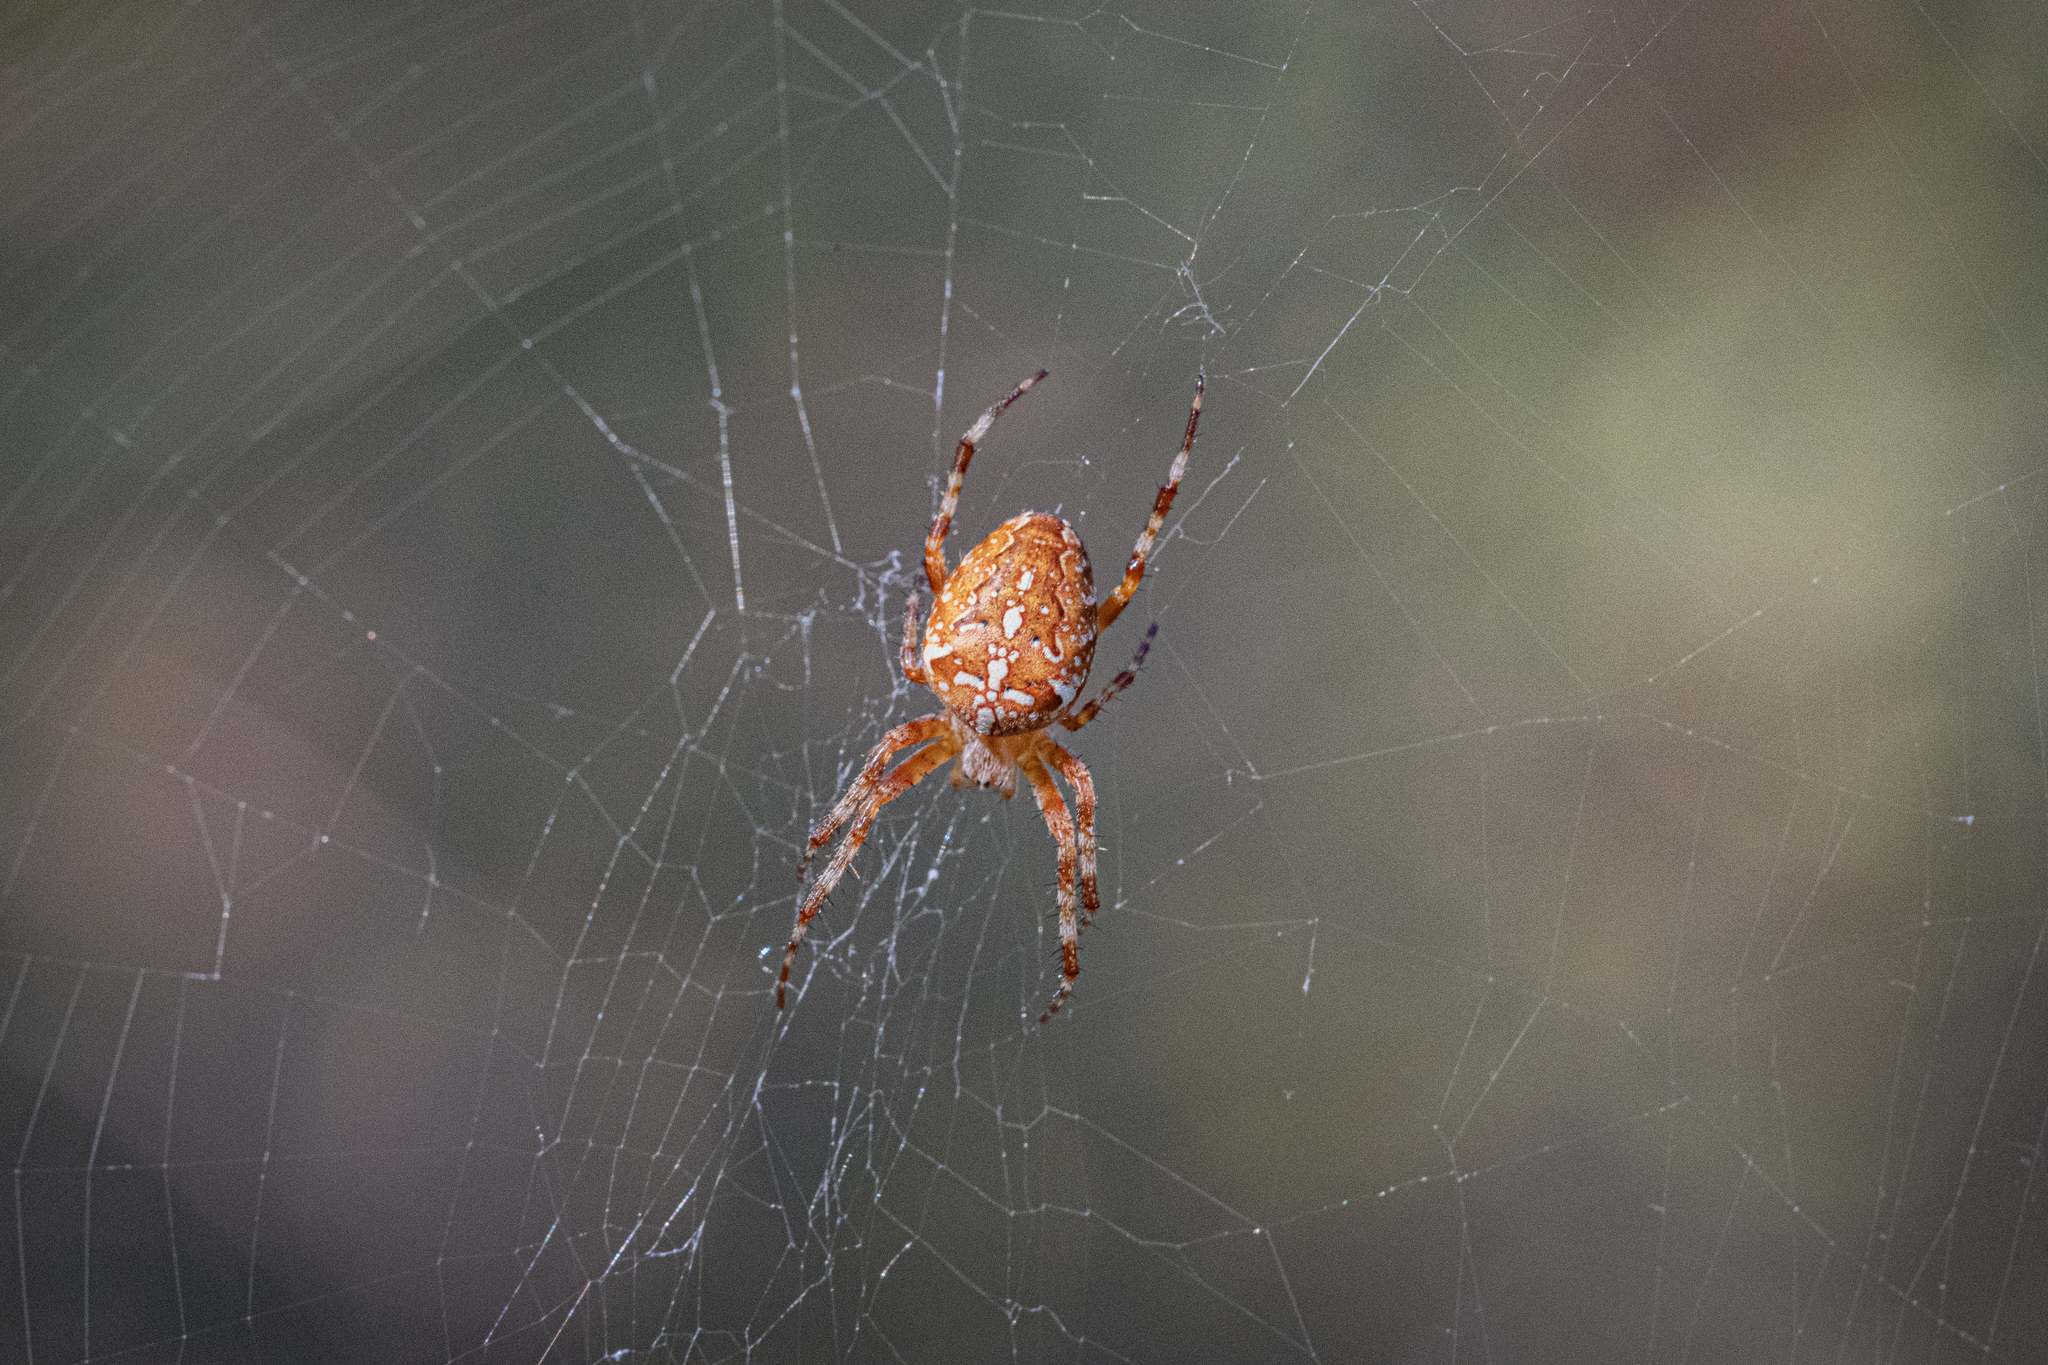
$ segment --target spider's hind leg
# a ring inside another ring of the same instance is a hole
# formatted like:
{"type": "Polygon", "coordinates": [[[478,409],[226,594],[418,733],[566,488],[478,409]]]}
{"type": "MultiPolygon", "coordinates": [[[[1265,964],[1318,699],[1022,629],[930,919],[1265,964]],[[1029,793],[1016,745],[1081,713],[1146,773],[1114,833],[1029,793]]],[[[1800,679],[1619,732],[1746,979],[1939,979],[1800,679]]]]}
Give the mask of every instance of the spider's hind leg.
{"type": "Polygon", "coordinates": [[[1171,466],[1168,481],[1157,493],[1154,507],[1146,525],[1138,538],[1123,578],[1115,589],[1099,608],[1098,629],[1106,631],[1142,584],[1145,567],[1156,538],[1172,505],[1185,472],[1201,411],[1205,384],[1204,376],[1198,374],[1183,443],[1171,466]]]}
{"type": "Polygon", "coordinates": [[[1041,369],[1018,385],[1009,395],[987,409],[961,437],[956,452],[956,461],[942,498],[940,508],[928,533],[925,549],[925,562],[928,582],[935,596],[943,590],[948,574],[941,546],[949,532],[966,471],[979,443],[987,434],[998,417],[1035,384],[1047,377],[1047,370],[1041,369]]]}

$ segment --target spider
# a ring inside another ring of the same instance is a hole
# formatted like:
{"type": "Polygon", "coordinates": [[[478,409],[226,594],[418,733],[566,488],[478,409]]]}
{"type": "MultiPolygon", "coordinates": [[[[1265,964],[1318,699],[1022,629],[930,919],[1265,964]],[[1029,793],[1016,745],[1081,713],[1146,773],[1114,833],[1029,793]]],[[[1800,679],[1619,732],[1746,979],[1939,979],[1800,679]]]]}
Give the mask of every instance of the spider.
{"type": "Polygon", "coordinates": [[[913,588],[907,606],[900,662],[907,680],[936,692],[945,710],[895,727],[872,750],[857,776],[811,833],[799,870],[800,893],[813,857],[845,827],[845,837],[800,905],[776,991],[782,1009],[793,962],[808,927],[868,836],[879,809],[954,757],[953,786],[970,782],[1012,797],[1021,771],[1058,846],[1058,907],[1063,980],[1039,1022],[1047,1023],[1068,997],[1079,971],[1077,936],[1099,909],[1094,820],[1095,792],[1088,768],[1047,733],[1054,723],[1078,732],[1134,680],[1158,630],[1154,622],[1129,665],[1092,702],[1071,709],[1087,679],[1098,635],[1113,623],[1142,583],[1146,561],[1183,478],[1201,410],[1205,380],[1198,374],[1184,439],[1118,586],[1098,607],[1089,560],[1075,527],[1052,514],[1027,512],[1005,521],[948,573],[943,552],[966,472],[977,446],[1005,410],[1048,374],[1042,369],[984,412],[960,438],[953,470],[925,543],[925,571],[936,600],[920,652],[916,651],[919,597],[913,588]],[[1077,823],[1052,778],[1055,769],[1074,791],[1077,823]],[[891,755],[920,744],[922,748],[883,775],[891,755]],[[1077,863],[1080,889],[1078,918],[1075,889],[1077,863]]]}

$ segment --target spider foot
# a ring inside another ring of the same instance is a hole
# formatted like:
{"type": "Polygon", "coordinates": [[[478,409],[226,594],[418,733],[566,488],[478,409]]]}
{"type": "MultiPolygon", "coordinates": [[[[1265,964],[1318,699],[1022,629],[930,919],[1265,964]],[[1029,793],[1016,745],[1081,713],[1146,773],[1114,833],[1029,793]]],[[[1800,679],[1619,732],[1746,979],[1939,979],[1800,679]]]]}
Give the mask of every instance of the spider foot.
{"type": "Polygon", "coordinates": [[[1053,1016],[1058,1013],[1065,1001],[1071,993],[1073,983],[1072,979],[1064,979],[1050,1005],[1040,1017],[1038,1022],[1042,1025],[1048,1023],[1053,1016]]]}

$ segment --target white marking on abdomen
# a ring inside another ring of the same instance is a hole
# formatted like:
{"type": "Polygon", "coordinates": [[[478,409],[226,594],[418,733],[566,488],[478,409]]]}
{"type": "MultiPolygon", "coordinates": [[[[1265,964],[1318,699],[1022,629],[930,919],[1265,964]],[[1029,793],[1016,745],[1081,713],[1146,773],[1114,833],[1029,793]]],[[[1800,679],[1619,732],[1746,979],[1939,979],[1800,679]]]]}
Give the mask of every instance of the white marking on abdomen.
{"type": "Polygon", "coordinates": [[[949,644],[927,644],[923,652],[925,662],[928,668],[937,658],[953,653],[953,645],[949,644]]]}
{"type": "Polygon", "coordinates": [[[1019,591],[1028,591],[1031,587],[1034,580],[1034,571],[1028,568],[1021,574],[1018,584],[1019,591]]]}
{"type": "Polygon", "coordinates": [[[1002,694],[1003,698],[1030,709],[1035,705],[1034,699],[1029,695],[1016,689],[1006,689],[1002,694]]]}
{"type": "Polygon", "coordinates": [[[987,690],[994,692],[1002,686],[1002,682],[1009,670],[1009,665],[1006,659],[999,657],[990,660],[988,667],[988,675],[987,690]]]}
{"type": "MultiPolygon", "coordinates": [[[[1003,621],[1005,638],[1012,638],[1020,627],[1024,613],[1020,607],[1012,606],[1004,614],[1003,621]]],[[[1019,586],[1029,586],[1024,583],[1019,586]]],[[[1030,577],[1027,571],[1026,578],[1030,577]]]]}
{"type": "Polygon", "coordinates": [[[954,684],[971,686],[977,690],[983,690],[986,686],[984,680],[978,676],[961,670],[956,674],[953,680],[954,684]]]}

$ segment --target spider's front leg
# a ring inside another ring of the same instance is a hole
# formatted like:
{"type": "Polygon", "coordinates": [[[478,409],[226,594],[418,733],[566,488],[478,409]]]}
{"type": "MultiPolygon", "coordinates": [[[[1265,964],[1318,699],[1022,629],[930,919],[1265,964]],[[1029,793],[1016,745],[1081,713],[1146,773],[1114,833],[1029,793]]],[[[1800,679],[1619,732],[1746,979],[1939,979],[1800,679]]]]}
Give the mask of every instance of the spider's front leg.
{"type": "Polygon", "coordinates": [[[1090,772],[1080,759],[1049,739],[1043,742],[1049,761],[1074,791],[1077,853],[1081,896],[1079,928],[1087,928],[1100,908],[1097,874],[1097,853],[1095,831],[1095,813],[1096,795],[1090,772]]]}
{"type": "Polygon", "coordinates": [[[783,1008],[791,967],[806,930],[864,842],[881,807],[957,753],[959,747],[944,716],[931,716],[908,722],[888,732],[871,753],[858,776],[811,835],[799,868],[800,891],[814,855],[852,818],[846,837],[802,902],[787,949],[777,988],[777,1009],[783,1008]],[[929,740],[937,741],[905,761],[884,779],[880,774],[890,756],[900,749],[929,740]]]}
{"type": "MultiPolygon", "coordinates": [[[[1062,959],[1062,980],[1054,999],[1038,1021],[1043,1025],[1059,1010],[1071,991],[1078,974],[1078,932],[1075,901],[1076,844],[1073,823],[1063,799],[1042,761],[1035,755],[1024,760],[1021,765],[1032,787],[1043,817],[1058,846],[1058,899],[1059,931],[1062,959]]],[[[1092,784],[1089,793],[1092,808],[1092,784]]]]}

